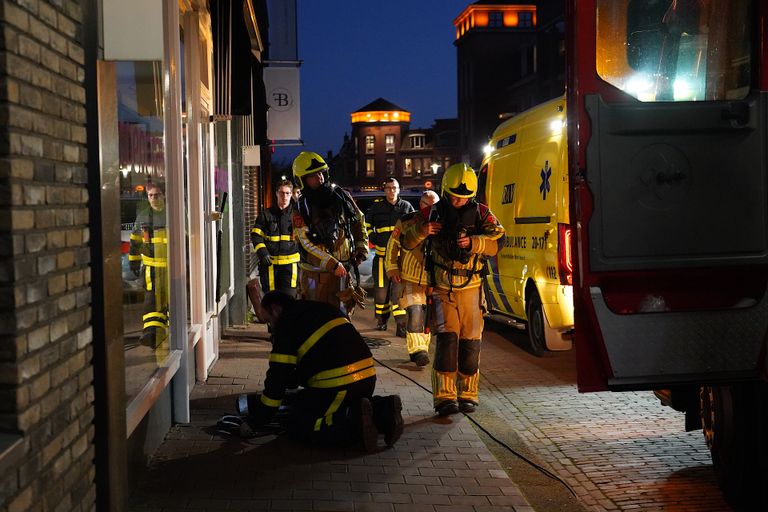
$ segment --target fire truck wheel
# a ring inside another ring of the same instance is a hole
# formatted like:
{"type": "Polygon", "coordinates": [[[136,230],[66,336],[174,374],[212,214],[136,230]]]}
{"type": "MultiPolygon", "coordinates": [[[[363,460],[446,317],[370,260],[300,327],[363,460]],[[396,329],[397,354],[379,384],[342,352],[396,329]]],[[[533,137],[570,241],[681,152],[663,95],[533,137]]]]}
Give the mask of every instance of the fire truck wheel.
{"type": "Polygon", "coordinates": [[[542,356],[546,350],[545,320],[543,315],[541,299],[535,287],[531,292],[526,307],[526,314],[528,321],[527,329],[528,333],[530,349],[533,354],[537,356],[542,356]]]}
{"type": "Polygon", "coordinates": [[[764,511],[768,505],[768,494],[764,485],[768,478],[768,440],[764,437],[768,425],[768,393],[764,383],[745,383],[740,385],[703,387],[701,391],[701,412],[703,432],[712,457],[714,471],[719,485],[727,501],[737,509],[756,506],[764,511]]]}

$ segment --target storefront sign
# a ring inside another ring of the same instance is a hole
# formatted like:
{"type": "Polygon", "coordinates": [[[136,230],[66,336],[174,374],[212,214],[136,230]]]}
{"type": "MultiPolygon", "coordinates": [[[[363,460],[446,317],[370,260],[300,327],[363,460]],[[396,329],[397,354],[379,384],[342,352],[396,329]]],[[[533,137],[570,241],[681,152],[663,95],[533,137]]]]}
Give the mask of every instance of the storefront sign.
{"type": "Polygon", "coordinates": [[[267,138],[278,144],[282,141],[296,141],[301,139],[300,126],[299,67],[265,67],[264,72],[264,82],[266,90],[266,98],[269,106],[267,130],[267,138]]]}
{"type": "Polygon", "coordinates": [[[104,56],[105,60],[163,60],[163,2],[156,0],[103,0],[103,14],[104,56]]]}

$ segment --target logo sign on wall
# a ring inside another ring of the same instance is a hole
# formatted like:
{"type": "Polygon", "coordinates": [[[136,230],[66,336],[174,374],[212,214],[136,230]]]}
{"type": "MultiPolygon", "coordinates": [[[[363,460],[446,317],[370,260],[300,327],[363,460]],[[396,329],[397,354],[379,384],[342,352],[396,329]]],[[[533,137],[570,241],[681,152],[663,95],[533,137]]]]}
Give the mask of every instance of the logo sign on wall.
{"type": "Polygon", "coordinates": [[[269,106],[267,129],[267,137],[279,144],[282,141],[295,141],[301,139],[300,124],[299,67],[265,67],[264,72],[264,80],[266,91],[266,99],[269,106]]]}

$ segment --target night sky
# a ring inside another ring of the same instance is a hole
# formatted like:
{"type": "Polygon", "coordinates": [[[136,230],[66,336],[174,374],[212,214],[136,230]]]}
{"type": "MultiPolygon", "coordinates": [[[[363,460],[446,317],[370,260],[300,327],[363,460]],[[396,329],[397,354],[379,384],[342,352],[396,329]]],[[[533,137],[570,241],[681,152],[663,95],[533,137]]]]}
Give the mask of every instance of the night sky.
{"type": "Polygon", "coordinates": [[[316,151],[325,157],[327,150],[337,153],[343,141],[343,136],[351,131],[350,113],[381,96],[411,112],[411,128],[429,128],[435,118],[448,118],[457,116],[455,31],[452,22],[473,0],[297,0],[299,60],[303,61],[301,68],[301,131],[305,146],[277,149],[275,159],[291,159],[302,150],[316,151]]]}

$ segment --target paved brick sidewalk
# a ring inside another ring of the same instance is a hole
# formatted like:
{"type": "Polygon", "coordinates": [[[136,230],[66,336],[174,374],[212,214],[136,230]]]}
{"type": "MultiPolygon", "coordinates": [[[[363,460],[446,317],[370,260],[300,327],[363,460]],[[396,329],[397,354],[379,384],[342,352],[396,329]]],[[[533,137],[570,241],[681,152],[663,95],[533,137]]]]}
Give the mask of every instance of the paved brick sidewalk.
{"type": "Polygon", "coordinates": [[[683,414],[661,406],[652,392],[590,393],[578,394],[573,353],[548,353],[542,358],[537,358],[520,349],[509,339],[515,339],[515,333],[487,323],[484,338],[481,384],[482,408],[503,419],[503,424],[522,438],[535,456],[570,485],[582,503],[594,511],[660,511],[665,510],[705,512],[731,511],[716,484],[710,456],[701,431],[685,432],[683,414]]]}
{"type": "MultiPolygon", "coordinates": [[[[381,450],[374,454],[326,449],[310,449],[284,437],[268,436],[246,442],[219,438],[210,428],[222,414],[232,414],[234,397],[240,393],[258,391],[262,387],[270,346],[266,341],[222,341],[219,359],[206,383],[194,386],[191,424],[174,426],[138,484],[139,490],[131,497],[130,511],[141,512],[281,510],[304,511],[468,512],[529,511],[533,509],[481,440],[471,423],[462,414],[446,419],[436,418],[432,410],[431,394],[403,376],[409,376],[429,389],[429,372],[406,362],[404,340],[390,336],[391,345],[373,348],[374,357],[385,366],[377,365],[377,394],[400,394],[404,403],[405,433],[394,447],[386,448],[380,439],[381,450]]],[[[365,336],[381,335],[370,328],[373,324],[364,318],[355,322],[365,336]]],[[[373,316],[367,310],[360,317],[373,316]]]]}

